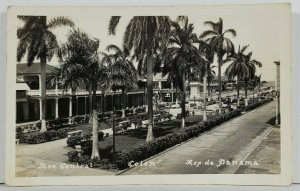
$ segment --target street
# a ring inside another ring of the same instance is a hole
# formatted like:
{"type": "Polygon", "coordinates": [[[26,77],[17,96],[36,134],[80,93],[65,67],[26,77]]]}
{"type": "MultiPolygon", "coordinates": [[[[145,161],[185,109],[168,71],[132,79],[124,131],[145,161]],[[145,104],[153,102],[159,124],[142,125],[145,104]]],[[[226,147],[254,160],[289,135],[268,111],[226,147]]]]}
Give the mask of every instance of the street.
{"type": "Polygon", "coordinates": [[[155,166],[140,166],[134,167],[120,174],[122,175],[160,174],[213,174],[252,173],[262,172],[267,173],[280,173],[280,153],[278,148],[280,144],[280,129],[276,129],[266,122],[275,116],[275,102],[271,102],[257,109],[243,115],[217,127],[192,140],[182,144],[170,150],[158,155],[147,161],[148,163],[155,164],[155,166]],[[273,141],[267,139],[276,137],[273,141]],[[240,163],[242,160],[243,164],[240,163]]]}

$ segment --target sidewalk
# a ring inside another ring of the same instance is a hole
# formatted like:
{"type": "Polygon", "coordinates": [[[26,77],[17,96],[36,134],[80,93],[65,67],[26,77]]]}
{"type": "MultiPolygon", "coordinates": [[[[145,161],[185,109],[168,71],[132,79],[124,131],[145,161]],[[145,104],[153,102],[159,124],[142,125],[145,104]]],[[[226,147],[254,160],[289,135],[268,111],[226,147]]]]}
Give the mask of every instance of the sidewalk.
{"type": "Polygon", "coordinates": [[[62,139],[50,142],[39,144],[24,144],[16,145],[16,176],[19,177],[25,176],[29,177],[44,176],[91,176],[112,175],[116,173],[108,171],[99,169],[87,168],[79,168],[76,166],[67,166],[66,163],[69,163],[66,153],[74,149],[67,147],[66,138],[62,139]],[[46,165],[46,168],[38,168],[42,165],[46,165]]]}

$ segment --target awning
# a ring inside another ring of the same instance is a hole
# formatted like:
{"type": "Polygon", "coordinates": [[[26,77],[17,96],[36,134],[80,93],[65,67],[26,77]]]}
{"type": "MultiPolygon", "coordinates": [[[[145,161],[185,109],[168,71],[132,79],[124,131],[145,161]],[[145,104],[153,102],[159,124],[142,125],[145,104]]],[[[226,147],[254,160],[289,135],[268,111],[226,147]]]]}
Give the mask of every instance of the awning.
{"type": "Polygon", "coordinates": [[[16,90],[30,90],[29,86],[25,83],[17,83],[16,86],[16,90]]]}

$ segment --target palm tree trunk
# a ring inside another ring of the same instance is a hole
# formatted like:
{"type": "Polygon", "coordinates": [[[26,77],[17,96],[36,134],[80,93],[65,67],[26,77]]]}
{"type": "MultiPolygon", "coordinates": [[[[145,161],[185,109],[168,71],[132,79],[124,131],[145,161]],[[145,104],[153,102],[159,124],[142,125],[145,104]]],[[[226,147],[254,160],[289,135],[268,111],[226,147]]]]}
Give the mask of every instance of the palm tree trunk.
{"type": "Polygon", "coordinates": [[[92,80],[90,80],[90,82],[88,84],[89,101],[89,112],[88,110],[90,118],[89,119],[89,124],[92,124],[92,109],[93,95],[93,87],[92,80]]]}
{"type": "Polygon", "coordinates": [[[212,95],[210,84],[209,80],[207,83],[208,99],[210,101],[211,101],[212,95]]]}
{"type": "Polygon", "coordinates": [[[207,70],[206,72],[203,79],[203,121],[206,121],[207,120],[206,107],[206,97],[207,89],[206,91],[207,79],[207,70]]]}
{"type": "Polygon", "coordinates": [[[40,82],[41,96],[41,108],[42,110],[41,115],[42,113],[41,120],[41,128],[40,132],[44,132],[47,131],[46,122],[46,118],[45,120],[46,114],[46,59],[47,58],[43,57],[40,59],[41,61],[40,65],[41,69],[40,78],[41,78],[40,82]]]}
{"type": "Polygon", "coordinates": [[[88,85],[89,99],[89,113],[91,114],[92,113],[93,101],[93,87],[91,79],[88,85]]]}
{"type": "Polygon", "coordinates": [[[221,114],[222,105],[221,98],[221,94],[222,90],[221,89],[222,87],[221,82],[222,84],[221,79],[221,68],[222,60],[220,57],[218,65],[218,84],[219,92],[218,96],[219,106],[219,114],[221,114]]]}
{"type": "MultiPolygon", "coordinates": [[[[99,149],[98,142],[98,116],[96,100],[96,89],[91,82],[90,82],[89,86],[90,86],[91,83],[91,88],[93,92],[92,93],[92,101],[93,102],[89,103],[91,107],[90,106],[90,110],[92,110],[91,116],[92,120],[92,129],[93,134],[92,147],[92,152],[91,159],[101,160],[100,159],[99,149]]],[[[90,91],[90,87],[89,87],[89,91],[90,91]]]]}
{"type": "Polygon", "coordinates": [[[185,70],[182,75],[182,84],[183,82],[182,87],[182,95],[181,106],[182,110],[181,115],[182,121],[181,128],[184,128],[185,126],[185,114],[186,116],[185,109],[185,92],[186,88],[185,83],[185,70]]]}
{"type": "Polygon", "coordinates": [[[92,125],[93,129],[92,134],[93,134],[92,147],[92,152],[91,159],[95,159],[99,160],[100,158],[98,142],[98,116],[97,111],[98,110],[94,109],[92,111],[92,125]]]}
{"type": "Polygon", "coordinates": [[[148,128],[146,142],[152,141],[154,139],[153,132],[153,95],[153,66],[152,55],[149,55],[147,59],[147,95],[148,113],[148,128]]]}
{"type": "Polygon", "coordinates": [[[125,118],[125,110],[126,98],[125,93],[126,95],[126,89],[123,90],[122,88],[122,116],[120,117],[125,118]]]}
{"type": "Polygon", "coordinates": [[[239,77],[237,77],[237,106],[241,105],[240,104],[239,99],[239,77]]]}

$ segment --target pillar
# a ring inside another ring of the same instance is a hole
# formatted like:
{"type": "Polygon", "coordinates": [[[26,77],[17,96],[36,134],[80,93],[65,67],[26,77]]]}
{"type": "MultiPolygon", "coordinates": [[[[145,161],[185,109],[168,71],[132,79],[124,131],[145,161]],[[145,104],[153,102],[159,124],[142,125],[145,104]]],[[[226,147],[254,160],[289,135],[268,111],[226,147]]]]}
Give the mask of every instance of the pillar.
{"type": "Polygon", "coordinates": [[[69,123],[71,123],[72,119],[71,120],[72,114],[72,97],[69,97],[69,123]]]}
{"type": "Polygon", "coordinates": [[[173,89],[174,91],[173,86],[173,82],[171,82],[171,92],[172,90],[171,97],[171,101],[173,104],[174,100],[174,98],[173,100],[174,96],[174,92],[173,89]]]}
{"type": "Polygon", "coordinates": [[[158,81],[158,89],[161,90],[162,88],[162,82],[160,81],[158,81]]]}
{"type": "Polygon", "coordinates": [[[58,105],[58,98],[55,98],[55,119],[58,119],[59,115],[58,108],[59,110],[58,105]]]}
{"type": "Polygon", "coordinates": [[[24,120],[28,120],[29,118],[29,105],[27,101],[25,102],[23,102],[23,108],[24,120]]]}
{"type": "Polygon", "coordinates": [[[39,103],[41,102],[33,102],[34,104],[34,115],[33,119],[35,120],[39,118],[37,117],[39,114],[39,103]]]}
{"type": "Polygon", "coordinates": [[[55,95],[58,95],[58,89],[57,78],[55,81],[55,95]]]}
{"type": "MultiPolygon", "coordinates": [[[[41,90],[42,92],[41,88],[42,90],[41,85],[42,83],[41,79],[41,75],[38,75],[39,79],[39,88],[40,92],[39,90],[40,94],[41,97],[42,93],[41,90]]],[[[41,99],[40,101],[40,111],[41,109],[41,99]]],[[[41,118],[41,117],[40,116],[40,118],[41,118]]]]}
{"type": "Polygon", "coordinates": [[[69,117],[72,117],[73,113],[72,115],[72,97],[69,97],[69,117]]]}
{"type": "Polygon", "coordinates": [[[276,76],[275,85],[276,99],[275,97],[276,101],[276,117],[275,124],[278,125],[280,124],[280,61],[276,61],[274,62],[276,65],[276,76]]]}
{"type": "Polygon", "coordinates": [[[80,114],[79,113],[78,110],[79,106],[79,102],[78,98],[80,97],[76,96],[76,115],[80,114]]]}
{"type": "Polygon", "coordinates": [[[86,116],[87,112],[87,108],[86,104],[87,106],[86,102],[86,98],[88,97],[84,97],[84,111],[86,112],[84,112],[86,116]]]}
{"type": "Polygon", "coordinates": [[[40,116],[39,117],[41,121],[42,119],[42,101],[43,100],[39,99],[39,112],[40,116]]]}

